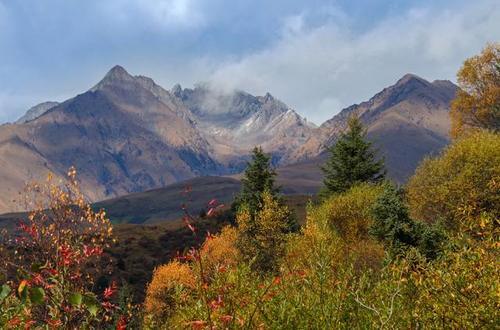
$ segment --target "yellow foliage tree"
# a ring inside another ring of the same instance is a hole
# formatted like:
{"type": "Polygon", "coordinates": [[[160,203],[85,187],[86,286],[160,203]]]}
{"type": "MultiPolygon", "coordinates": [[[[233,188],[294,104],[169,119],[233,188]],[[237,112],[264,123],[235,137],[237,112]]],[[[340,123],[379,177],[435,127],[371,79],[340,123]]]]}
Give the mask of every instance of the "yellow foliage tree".
{"type": "Polygon", "coordinates": [[[444,151],[441,157],[425,160],[417,169],[415,174],[410,180],[407,187],[407,195],[411,213],[414,218],[423,220],[427,222],[444,221],[448,228],[463,229],[473,228],[480,224],[480,215],[485,212],[495,219],[500,219],[500,135],[489,132],[475,132],[469,136],[459,140],[444,151]]]}
{"type": "Polygon", "coordinates": [[[500,130],[500,43],[488,44],[483,50],[481,54],[470,58],[465,61],[457,76],[460,89],[451,107],[452,131],[451,129],[452,136],[457,137],[470,128],[484,128],[496,131],[500,130]]]}
{"type": "Polygon", "coordinates": [[[153,274],[152,281],[148,284],[144,306],[146,313],[154,318],[167,318],[174,310],[177,304],[180,300],[182,294],[179,290],[187,292],[196,287],[196,281],[192,271],[189,265],[181,263],[177,261],[173,261],[155,269],[153,274]]]}
{"type": "Polygon", "coordinates": [[[248,207],[243,207],[241,211],[237,216],[238,232],[237,246],[243,258],[247,261],[251,261],[254,268],[260,271],[271,271],[276,270],[277,262],[284,252],[284,248],[288,226],[288,221],[290,214],[289,208],[281,204],[270,192],[266,191],[262,195],[262,206],[253,217],[248,207]]]}

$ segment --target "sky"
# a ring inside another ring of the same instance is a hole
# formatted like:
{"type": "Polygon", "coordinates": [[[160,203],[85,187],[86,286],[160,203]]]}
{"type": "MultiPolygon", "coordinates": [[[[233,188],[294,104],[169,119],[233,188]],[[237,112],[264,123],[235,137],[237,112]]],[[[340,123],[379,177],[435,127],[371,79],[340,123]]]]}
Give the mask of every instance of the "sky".
{"type": "Polygon", "coordinates": [[[453,80],[464,59],[480,52],[486,43],[500,41],[500,1],[496,0],[302,0],[84,0],[0,0],[0,123],[14,121],[33,105],[46,101],[63,101],[87,90],[97,83],[113,65],[120,64],[132,74],[148,76],[167,89],[178,83],[185,87],[191,87],[198,82],[209,83],[223,90],[240,89],[259,96],[268,92],[283,101],[309,120],[318,124],[330,118],[343,108],[366,100],[407,73],[414,73],[428,80],[441,79],[453,80]]]}

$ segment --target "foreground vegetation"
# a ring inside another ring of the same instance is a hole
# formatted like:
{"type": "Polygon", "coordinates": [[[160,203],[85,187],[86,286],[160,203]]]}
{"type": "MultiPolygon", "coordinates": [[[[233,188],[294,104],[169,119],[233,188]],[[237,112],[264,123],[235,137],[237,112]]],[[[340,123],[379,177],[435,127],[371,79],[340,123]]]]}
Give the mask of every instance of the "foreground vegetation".
{"type": "Polygon", "coordinates": [[[220,235],[209,237],[200,249],[191,251],[184,263],[174,261],[156,269],[147,292],[145,326],[152,328],[182,328],[188,326],[196,328],[319,328],[495,328],[499,326],[499,221],[500,135],[482,131],[462,139],[445,151],[442,157],[424,162],[404,193],[389,184],[359,184],[340,194],[335,194],[318,205],[310,205],[306,224],[299,233],[285,234],[279,224],[285,224],[286,210],[264,193],[262,208],[256,215],[259,232],[249,242],[247,230],[248,214],[241,212],[237,219],[239,226],[225,228],[220,235]],[[468,176],[478,174],[482,180],[473,180],[468,176]],[[448,201],[438,207],[439,201],[448,201]],[[432,216],[425,211],[432,210],[432,216]]]}
{"type": "MultiPolygon", "coordinates": [[[[348,131],[340,137],[340,143],[330,149],[331,157],[325,168],[326,178],[320,202],[309,202],[304,225],[299,228],[296,215],[290,210],[274,185],[274,172],[270,167],[270,159],[257,147],[245,174],[242,192],[229,211],[216,200],[209,201],[202,220],[190,213],[188,205],[183,206],[184,237],[192,248],[175,256],[167,256],[171,260],[155,268],[143,304],[134,305],[127,285],[113,281],[116,268],[132,267],[119,254],[133,242],[120,242],[118,251],[112,227],[103,211],[94,212],[78,191],[75,170],[70,171],[68,184],[48,183],[30,186],[27,192],[33,210],[26,222],[20,223],[17,234],[4,236],[0,246],[0,266],[6,270],[0,290],[0,327],[13,329],[32,328],[260,329],[413,328],[479,328],[494,329],[500,327],[500,255],[500,136],[496,117],[500,102],[500,59],[500,45],[491,45],[470,64],[483,79],[469,80],[472,84],[480,80],[490,102],[474,106],[460,93],[453,108],[454,141],[439,157],[424,160],[405,188],[383,180],[383,161],[375,158],[359,120],[351,119],[348,131]],[[227,219],[217,222],[219,233],[211,235],[207,224],[214,219],[227,219]],[[110,261],[106,252],[114,250],[110,261]]],[[[144,247],[151,245],[151,241],[137,242],[144,247]]],[[[472,90],[468,96],[482,98],[472,90]]],[[[471,74],[463,69],[464,81],[471,74]]]]}

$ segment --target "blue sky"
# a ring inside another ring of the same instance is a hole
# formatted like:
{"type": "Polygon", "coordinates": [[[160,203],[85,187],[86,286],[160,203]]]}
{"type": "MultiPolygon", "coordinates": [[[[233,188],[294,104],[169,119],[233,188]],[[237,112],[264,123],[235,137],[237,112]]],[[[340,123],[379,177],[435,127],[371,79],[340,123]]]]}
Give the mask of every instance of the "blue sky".
{"type": "Polygon", "coordinates": [[[305,1],[289,0],[85,0],[0,0],[0,123],[15,120],[31,106],[47,100],[62,101],[90,88],[115,64],[123,65],[130,73],[150,76],[167,89],[177,83],[189,88],[198,82],[209,82],[223,90],[238,88],[256,94],[263,94],[268,91],[314,122],[319,123],[331,117],[345,106],[365,100],[409,71],[428,79],[454,79],[457,70],[465,58],[480,51],[487,41],[500,41],[500,0],[455,1],[451,0],[418,1],[374,0],[305,1]]]}

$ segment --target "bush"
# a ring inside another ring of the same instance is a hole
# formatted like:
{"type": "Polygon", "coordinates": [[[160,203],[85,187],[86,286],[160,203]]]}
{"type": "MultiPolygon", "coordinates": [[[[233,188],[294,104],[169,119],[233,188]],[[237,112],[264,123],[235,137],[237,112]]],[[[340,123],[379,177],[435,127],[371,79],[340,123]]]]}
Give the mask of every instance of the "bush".
{"type": "Polygon", "coordinates": [[[27,205],[31,211],[26,222],[20,221],[18,231],[4,237],[0,243],[0,267],[7,276],[8,282],[2,286],[0,305],[0,327],[13,327],[16,323],[36,327],[62,327],[66,328],[110,326],[119,322],[125,322],[125,317],[112,300],[117,292],[117,286],[112,282],[100,295],[93,292],[96,282],[107,268],[102,261],[103,251],[113,243],[111,224],[103,211],[95,212],[80,192],[76,178],[76,171],[73,167],[68,174],[67,183],[54,183],[51,175],[46,182],[29,184],[26,189],[27,205]]]}
{"type": "Polygon", "coordinates": [[[181,263],[178,261],[174,261],[167,264],[160,266],[154,270],[152,279],[148,286],[144,304],[145,312],[156,319],[163,319],[172,314],[180,300],[179,295],[185,294],[194,288],[196,281],[193,273],[189,265],[181,263]]]}
{"type": "Polygon", "coordinates": [[[460,230],[473,230],[480,225],[479,219],[482,213],[486,213],[495,219],[500,219],[500,135],[484,131],[474,133],[467,137],[459,140],[444,151],[440,157],[426,160],[418,167],[415,174],[410,180],[407,187],[409,204],[412,217],[431,223],[442,220],[447,228],[456,232],[460,230]]]}
{"type": "Polygon", "coordinates": [[[369,229],[373,221],[371,210],[372,206],[382,192],[383,188],[379,185],[365,184],[355,186],[342,194],[335,195],[327,199],[318,210],[319,214],[315,217],[325,218],[331,227],[344,239],[348,242],[356,242],[362,240],[369,239],[369,229]]]}
{"type": "Polygon", "coordinates": [[[237,230],[233,227],[227,226],[222,229],[221,234],[214,236],[209,236],[202,246],[200,254],[204,265],[204,269],[208,276],[210,277],[218,271],[223,271],[236,266],[241,257],[236,246],[237,236],[237,230]]]}

